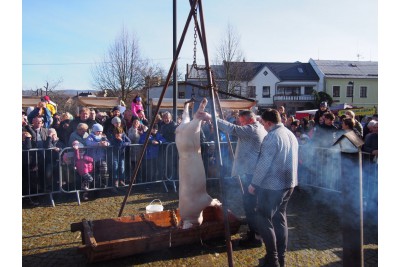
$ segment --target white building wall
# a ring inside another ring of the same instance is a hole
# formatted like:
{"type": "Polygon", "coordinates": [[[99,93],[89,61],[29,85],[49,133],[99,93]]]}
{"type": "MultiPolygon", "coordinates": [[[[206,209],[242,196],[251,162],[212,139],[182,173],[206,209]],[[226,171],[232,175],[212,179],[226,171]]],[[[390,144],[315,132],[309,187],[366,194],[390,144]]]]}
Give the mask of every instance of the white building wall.
{"type": "Polygon", "coordinates": [[[273,97],[275,93],[275,84],[280,81],[279,80],[267,67],[264,67],[249,83],[250,86],[256,86],[256,99],[258,103],[258,105],[273,105],[273,97]],[[270,97],[268,98],[263,98],[263,87],[265,86],[270,86],[270,97]],[[268,73],[267,75],[263,75],[266,70],[268,73]]]}
{"type": "Polygon", "coordinates": [[[313,59],[310,58],[309,62],[319,77],[319,80],[318,85],[316,89],[316,91],[324,91],[325,85],[324,87],[325,79],[325,74],[320,70],[318,66],[313,59]]]}

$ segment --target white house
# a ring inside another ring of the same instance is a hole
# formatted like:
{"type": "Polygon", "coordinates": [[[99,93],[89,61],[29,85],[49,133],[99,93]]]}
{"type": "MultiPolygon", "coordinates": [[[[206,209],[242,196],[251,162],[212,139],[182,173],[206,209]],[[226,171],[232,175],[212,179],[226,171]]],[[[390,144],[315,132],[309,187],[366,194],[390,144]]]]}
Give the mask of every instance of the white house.
{"type": "MultiPolygon", "coordinates": [[[[257,104],[258,109],[262,110],[269,107],[274,108],[284,105],[289,114],[293,114],[298,110],[308,109],[314,106],[315,97],[312,92],[321,90],[319,86],[319,78],[311,64],[298,62],[292,63],[250,62],[224,62],[224,65],[211,66],[212,71],[214,68],[214,77],[220,91],[224,91],[239,97],[255,100],[257,104]]],[[[206,79],[205,71],[193,71],[193,69],[188,67],[186,78],[191,83],[200,83],[204,84],[206,79]]]]}

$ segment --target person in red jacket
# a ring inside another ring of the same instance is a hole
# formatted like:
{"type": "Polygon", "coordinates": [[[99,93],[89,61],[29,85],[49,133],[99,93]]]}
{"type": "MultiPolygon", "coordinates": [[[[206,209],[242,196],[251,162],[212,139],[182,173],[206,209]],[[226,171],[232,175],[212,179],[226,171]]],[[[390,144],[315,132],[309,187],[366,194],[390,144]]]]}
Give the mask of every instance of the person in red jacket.
{"type": "MultiPolygon", "coordinates": [[[[72,146],[75,150],[75,167],[78,173],[82,178],[82,183],[81,188],[86,191],[89,189],[89,184],[93,181],[93,177],[89,174],[93,171],[93,163],[94,161],[92,157],[87,156],[82,153],[80,153],[79,147],[83,147],[83,145],[77,141],[72,142],[72,146]]],[[[86,201],[87,199],[87,194],[82,195],[86,201]]]]}

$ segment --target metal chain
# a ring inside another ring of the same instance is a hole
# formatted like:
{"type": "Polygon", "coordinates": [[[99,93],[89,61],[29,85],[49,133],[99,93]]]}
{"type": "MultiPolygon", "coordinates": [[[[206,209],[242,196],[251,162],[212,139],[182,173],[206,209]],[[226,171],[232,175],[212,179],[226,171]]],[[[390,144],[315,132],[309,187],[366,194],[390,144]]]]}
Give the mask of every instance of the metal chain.
{"type": "MultiPolygon", "coordinates": [[[[197,51],[197,30],[196,23],[194,23],[194,44],[193,53],[194,51],[193,58],[193,65],[196,69],[197,67],[196,53],[197,51]]],[[[194,16],[195,20],[194,21],[198,20],[197,19],[197,6],[194,10],[194,16]]]]}

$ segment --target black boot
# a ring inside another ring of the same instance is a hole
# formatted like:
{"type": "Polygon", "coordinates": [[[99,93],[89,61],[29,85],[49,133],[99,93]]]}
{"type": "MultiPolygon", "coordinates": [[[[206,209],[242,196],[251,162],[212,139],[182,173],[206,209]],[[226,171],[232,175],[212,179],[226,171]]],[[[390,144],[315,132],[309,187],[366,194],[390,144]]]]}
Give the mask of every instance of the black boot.
{"type": "Polygon", "coordinates": [[[285,267],[285,257],[283,256],[284,257],[279,257],[278,255],[278,259],[280,267],[285,267]]]}
{"type": "Polygon", "coordinates": [[[239,240],[239,246],[246,247],[258,247],[262,246],[262,244],[261,240],[256,239],[255,236],[255,232],[253,231],[247,231],[247,233],[246,237],[239,240]]]}
{"type": "Polygon", "coordinates": [[[279,262],[278,259],[269,257],[266,254],[266,256],[260,259],[259,258],[259,263],[258,267],[281,267],[279,262]]]}

